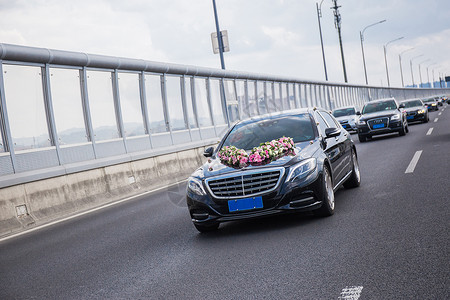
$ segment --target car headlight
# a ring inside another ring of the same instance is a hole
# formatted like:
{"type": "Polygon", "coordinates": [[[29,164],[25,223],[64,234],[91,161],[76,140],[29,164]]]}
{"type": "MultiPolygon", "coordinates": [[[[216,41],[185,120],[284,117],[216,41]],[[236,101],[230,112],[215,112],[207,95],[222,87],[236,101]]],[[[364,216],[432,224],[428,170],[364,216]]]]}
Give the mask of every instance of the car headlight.
{"type": "Polygon", "coordinates": [[[433,106],[434,106],[438,105],[435,103],[430,104],[433,106]]]}
{"type": "Polygon", "coordinates": [[[401,116],[400,114],[396,114],[392,116],[391,115],[391,120],[398,120],[402,117],[401,116]]]}
{"type": "Polygon", "coordinates": [[[291,166],[286,181],[292,181],[299,178],[303,177],[312,171],[316,168],[317,162],[316,158],[311,158],[304,160],[295,165],[291,166]]]}
{"type": "Polygon", "coordinates": [[[357,123],[359,125],[365,125],[366,123],[366,121],[362,120],[358,120],[357,123]]]}
{"type": "Polygon", "coordinates": [[[423,109],[416,112],[419,114],[424,114],[425,112],[425,110],[423,109]]]}
{"type": "Polygon", "coordinates": [[[194,193],[198,195],[206,195],[206,193],[203,187],[202,181],[198,179],[193,177],[190,177],[188,181],[187,188],[189,190],[194,193]]]}

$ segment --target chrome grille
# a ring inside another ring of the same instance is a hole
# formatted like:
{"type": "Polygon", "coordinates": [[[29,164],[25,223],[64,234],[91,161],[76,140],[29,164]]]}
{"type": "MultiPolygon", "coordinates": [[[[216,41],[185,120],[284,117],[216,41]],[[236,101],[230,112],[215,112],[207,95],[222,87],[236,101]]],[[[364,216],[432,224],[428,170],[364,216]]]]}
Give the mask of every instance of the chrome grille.
{"type": "Polygon", "coordinates": [[[276,189],[284,173],[284,168],[276,168],[276,169],[252,171],[244,171],[237,174],[235,173],[228,175],[206,179],[206,184],[209,191],[214,197],[225,199],[248,197],[258,195],[272,191],[276,189]]]}
{"type": "Polygon", "coordinates": [[[370,129],[378,129],[373,127],[375,125],[384,124],[384,126],[380,128],[381,129],[387,128],[388,126],[389,118],[385,117],[383,118],[372,119],[368,121],[367,120],[368,126],[369,124],[370,129]]]}

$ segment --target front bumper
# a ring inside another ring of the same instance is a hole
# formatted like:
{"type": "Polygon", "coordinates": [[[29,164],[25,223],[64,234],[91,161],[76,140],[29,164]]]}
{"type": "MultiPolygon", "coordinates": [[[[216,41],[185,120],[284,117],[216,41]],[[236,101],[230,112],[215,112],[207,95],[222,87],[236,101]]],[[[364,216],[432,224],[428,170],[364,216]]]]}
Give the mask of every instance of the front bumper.
{"type": "Polygon", "coordinates": [[[204,224],[262,217],[270,215],[314,210],[320,208],[322,202],[318,199],[323,199],[322,189],[323,185],[322,173],[317,167],[313,172],[299,182],[291,182],[280,184],[278,189],[262,196],[263,207],[261,208],[235,212],[229,212],[228,203],[228,199],[216,199],[208,193],[202,197],[187,190],[187,205],[193,222],[199,224],[204,224]]]}
{"type": "Polygon", "coordinates": [[[420,114],[416,113],[408,113],[406,118],[407,120],[407,122],[414,122],[421,121],[425,121],[427,117],[427,114],[425,113],[420,114]]]}
{"type": "Polygon", "coordinates": [[[367,124],[357,126],[358,130],[358,135],[365,136],[371,136],[385,134],[393,133],[398,132],[402,130],[402,121],[400,120],[396,120],[394,121],[390,121],[388,122],[388,126],[383,128],[378,129],[374,129],[370,128],[367,124]]]}

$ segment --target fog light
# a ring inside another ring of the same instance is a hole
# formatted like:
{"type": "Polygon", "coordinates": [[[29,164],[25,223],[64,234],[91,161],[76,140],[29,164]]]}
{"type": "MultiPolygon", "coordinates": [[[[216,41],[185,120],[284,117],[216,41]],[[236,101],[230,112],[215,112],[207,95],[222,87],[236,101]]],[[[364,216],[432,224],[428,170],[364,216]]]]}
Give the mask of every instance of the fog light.
{"type": "Polygon", "coordinates": [[[192,218],[196,220],[204,220],[208,218],[209,217],[209,213],[205,212],[203,213],[192,213],[192,218]]]}

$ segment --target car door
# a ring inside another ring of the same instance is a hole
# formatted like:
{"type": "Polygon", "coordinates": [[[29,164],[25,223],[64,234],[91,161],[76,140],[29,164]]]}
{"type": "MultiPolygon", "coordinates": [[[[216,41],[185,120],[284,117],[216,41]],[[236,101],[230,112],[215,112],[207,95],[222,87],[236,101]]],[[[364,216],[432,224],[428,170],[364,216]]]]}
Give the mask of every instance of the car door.
{"type": "MultiPolygon", "coordinates": [[[[338,136],[326,139],[326,149],[325,151],[331,163],[333,176],[335,185],[341,181],[348,172],[349,164],[350,152],[350,142],[348,138],[348,132],[341,127],[335,120],[331,115],[324,111],[317,111],[318,120],[319,128],[339,128],[341,131],[338,136]]],[[[321,133],[324,138],[326,137],[324,130],[321,133]]]]}

